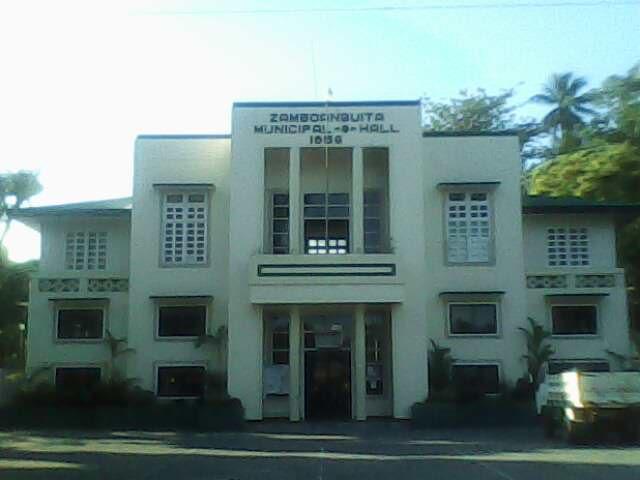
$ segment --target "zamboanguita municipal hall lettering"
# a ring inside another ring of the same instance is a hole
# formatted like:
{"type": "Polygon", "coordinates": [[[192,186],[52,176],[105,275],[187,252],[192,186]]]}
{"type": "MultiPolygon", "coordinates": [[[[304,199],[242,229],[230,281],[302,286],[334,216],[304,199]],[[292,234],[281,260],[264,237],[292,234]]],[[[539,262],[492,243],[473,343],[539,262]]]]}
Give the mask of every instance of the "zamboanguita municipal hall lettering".
{"type": "Polygon", "coordinates": [[[254,125],[254,134],[267,135],[309,135],[309,144],[343,144],[343,135],[351,133],[359,133],[392,134],[400,132],[393,124],[386,121],[384,112],[341,112],[322,113],[314,112],[305,112],[303,113],[270,113],[268,117],[268,123],[254,125]]]}

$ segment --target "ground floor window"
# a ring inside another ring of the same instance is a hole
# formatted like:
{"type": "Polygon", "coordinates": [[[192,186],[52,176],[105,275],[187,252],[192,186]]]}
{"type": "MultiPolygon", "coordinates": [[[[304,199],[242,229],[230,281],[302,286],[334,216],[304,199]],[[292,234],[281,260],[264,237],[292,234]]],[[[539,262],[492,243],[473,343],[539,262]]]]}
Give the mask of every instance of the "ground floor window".
{"type": "Polygon", "coordinates": [[[496,335],[498,332],[497,307],[496,303],[450,303],[448,307],[449,313],[449,332],[453,335],[496,335]]]}
{"type": "Polygon", "coordinates": [[[68,339],[91,340],[102,339],[104,334],[104,310],[101,308],[70,308],[62,307],[57,309],[56,320],[57,325],[56,330],[57,339],[68,339]]]}
{"type": "Polygon", "coordinates": [[[158,337],[197,337],[206,334],[207,305],[173,305],[171,306],[158,306],[158,337]]]}
{"type": "Polygon", "coordinates": [[[567,371],[575,371],[573,370],[588,372],[606,372],[610,371],[610,366],[608,361],[604,360],[556,360],[554,361],[550,361],[548,366],[549,374],[558,374],[567,371]]]}
{"type": "Polygon", "coordinates": [[[157,397],[190,398],[200,397],[204,394],[205,366],[187,365],[189,366],[161,366],[157,368],[157,397]]]}
{"type": "Polygon", "coordinates": [[[499,368],[497,364],[454,364],[452,367],[452,378],[455,385],[462,390],[472,393],[479,394],[496,394],[500,392],[500,385],[499,368]]]}
{"type": "Polygon", "coordinates": [[[68,391],[69,390],[77,391],[78,390],[91,390],[101,381],[101,369],[98,367],[79,367],[57,367],[55,370],[55,384],[57,389],[68,391]]]}
{"type": "Polygon", "coordinates": [[[552,331],[553,335],[597,335],[597,309],[595,305],[554,305],[551,307],[552,327],[552,331]]]}

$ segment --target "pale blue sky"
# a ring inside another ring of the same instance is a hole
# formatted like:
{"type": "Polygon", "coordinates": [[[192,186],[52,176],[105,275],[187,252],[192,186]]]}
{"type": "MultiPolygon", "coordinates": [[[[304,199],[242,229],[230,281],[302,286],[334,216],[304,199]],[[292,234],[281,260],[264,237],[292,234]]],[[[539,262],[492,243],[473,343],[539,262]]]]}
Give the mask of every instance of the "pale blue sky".
{"type": "MultiPolygon", "coordinates": [[[[0,76],[0,171],[37,170],[45,189],[32,203],[38,205],[130,195],[134,137],[141,133],[229,133],[231,103],[237,100],[323,100],[330,85],[336,100],[446,98],[465,88],[483,87],[492,92],[516,86],[522,102],[539,91],[541,85],[552,72],[573,71],[587,78],[593,87],[612,73],[623,73],[640,59],[640,2],[615,5],[616,0],[595,6],[581,6],[570,0],[532,0],[527,3],[549,7],[528,7],[515,0],[488,0],[268,1],[153,1],[99,2],[65,1],[24,1],[0,5],[0,56],[4,73],[0,76]],[[447,8],[386,11],[337,11],[298,13],[219,13],[227,10],[279,9],[331,9],[410,5],[447,8]],[[464,3],[468,8],[450,8],[464,3]],[[486,4],[507,6],[486,8],[486,4]]],[[[37,238],[22,228],[14,228],[9,240],[10,254],[17,260],[37,255],[37,238]]],[[[527,105],[522,113],[539,115],[541,109],[527,105]]]]}

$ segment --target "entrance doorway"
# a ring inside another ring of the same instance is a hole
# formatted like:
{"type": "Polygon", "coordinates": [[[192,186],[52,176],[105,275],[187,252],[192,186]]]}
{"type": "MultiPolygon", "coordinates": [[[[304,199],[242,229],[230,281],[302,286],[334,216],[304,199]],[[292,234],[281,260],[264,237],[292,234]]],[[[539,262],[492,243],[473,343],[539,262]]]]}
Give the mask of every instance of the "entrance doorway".
{"type": "Polygon", "coordinates": [[[313,351],[306,351],[305,356],[305,405],[306,419],[351,419],[351,360],[349,351],[340,349],[321,349],[313,351]]]}

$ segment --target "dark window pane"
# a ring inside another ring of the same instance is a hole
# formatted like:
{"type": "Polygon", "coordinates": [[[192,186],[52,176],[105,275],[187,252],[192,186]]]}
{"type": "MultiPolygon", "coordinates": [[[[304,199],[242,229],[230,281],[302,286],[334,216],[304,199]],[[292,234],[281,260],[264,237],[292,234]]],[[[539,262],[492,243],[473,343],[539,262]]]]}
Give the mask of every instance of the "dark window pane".
{"type": "Polygon", "coordinates": [[[452,375],[454,384],[462,388],[467,392],[474,392],[482,394],[492,394],[499,393],[499,377],[497,365],[454,365],[452,369],[452,375]]]}
{"type": "Polygon", "coordinates": [[[276,207],[274,208],[274,212],[273,214],[274,218],[281,218],[285,219],[288,218],[289,214],[289,208],[287,207],[276,207]]]}
{"type": "Polygon", "coordinates": [[[349,217],[349,207],[329,207],[328,210],[328,216],[330,217],[347,218],[349,217]]]}
{"type": "Polygon", "coordinates": [[[55,373],[55,382],[56,388],[67,391],[90,390],[94,388],[100,381],[101,372],[99,367],[65,367],[63,368],[56,368],[55,373]]]}
{"type": "Polygon", "coordinates": [[[289,363],[289,352],[287,351],[274,351],[272,357],[272,363],[275,365],[285,365],[289,363]]]}
{"type": "Polygon", "coordinates": [[[450,319],[450,330],[452,334],[497,334],[497,324],[496,305],[490,304],[453,304],[449,305],[450,319]]]}
{"type": "Polygon", "coordinates": [[[305,218],[324,218],[325,216],[325,208],[323,207],[305,207],[304,210],[304,214],[305,218]]]}
{"type": "Polygon", "coordinates": [[[304,204],[307,205],[324,205],[325,203],[325,194],[323,193],[310,193],[304,195],[304,204]]]}
{"type": "Polygon", "coordinates": [[[379,232],[380,230],[380,220],[378,219],[365,219],[364,222],[364,226],[365,232],[379,232]]]}
{"type": "Polygon", "coordinates": [[[203,194],[190,194],[192,195],[188,195],[188,202],[195,203],[203,203],[205,200],[205,195],[203,194]]]}
{"type": "Polygon", "coordinates": [[[364,203],[367,204],[380,204],[381,202],[381,192],[376,190],[371,190],[373,191],[365,191],[364,194],[364,203]]]}
{"type": "Polygon", "coordinates": [[[328,201],[329,205],[348,205],[349,203],[349,194],[347,193],[333,193],[328,196],[329,197],[328,201]]]}
{"type": "Polygon", "coordinates": [[[272,349],[289,349],[289,336],[288,331],[284,330],[282,331],[277,331],[273,332],[273,342],[272,349]]]}
{"type": "Polygon", "coordinates": [[[205,371],[204,367],[198,366],[178,366],[174,367],[158,367],[157,392],[158,397],[198,397],[202,396],[204,389],[204,379],[205,371]]]}
{"type": "Polygon", "coordinates": [[[183,199],[183,196],[180,194],[169,194],[171,195],[167,195],[166,199],[167,203],[181,203],[183,199]]]}
{"type": "Polygon", "coordinates": [[[279,235],[274,235],[273,239],[273,243],[274,247],[288,247],[288,235],[281,234],[279,235]]]}
{"type": "Polygon", "coordinates": [[[372,217],[379,218],[381,214],[380,207],[376,205],[365,205],[364,210],[364,217],[372,217]]]}
{"type": "Polygon", "coordinates": [[[273,225],[273,229],[274,233],[287,233],[288,231],[288,220],[274,220],[273,225]]]}
{"type": "Polygon", "coordinates": [[[63,339],[101,339],[103,336],[103,311],[100,309],[63,309],[58,311],[58,323],[57,330],[58,338],[63,339]]]}
{"type": "Polygon", "coordinates": [[[159,308],[159,319],[158,336],[163,337],[198,336],[205,334],[206,329],[206,306],[202,305],[196,306],[164,306],[159,308]]]}
{"type": "Polygon", "coordinates": [[[288,205],[289,199],[289,198],[288,194],[274,194],[273,197],[273,201],[274,205],[288,205]]]}
{"type": "Polygon", "coordinates": [[[315,348],[315,336],[313,332],[308,331],[304,333],[304,347],[307,348],[315,348]]]}
{"type": "Polygon", "coordinates": [[[552,306],[553,335],[581,335],[590,334],[592,335],[597,333],[597,316],[596,307],[592,305],[588,306],[562,305],[564,306],[552,306]]]}

